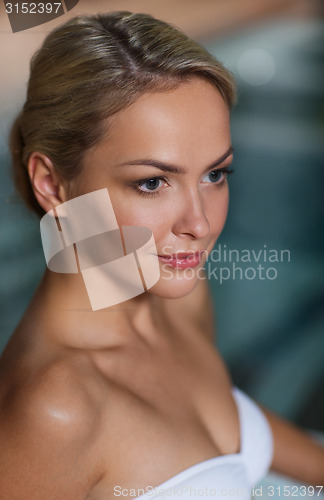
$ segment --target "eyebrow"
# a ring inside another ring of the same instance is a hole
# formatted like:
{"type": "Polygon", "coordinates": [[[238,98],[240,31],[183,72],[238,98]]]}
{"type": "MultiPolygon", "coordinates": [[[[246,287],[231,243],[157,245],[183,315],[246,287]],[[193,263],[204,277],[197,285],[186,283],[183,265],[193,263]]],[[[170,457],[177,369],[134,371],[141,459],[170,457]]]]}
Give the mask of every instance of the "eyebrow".
{"type": "MultiPolygon", "coordinates": [[[[117,165],[117,167],[123,166],[134,165],[143,165],[152,166],[157,168],[163,171],[172,173],[177,174],[185,174],[189,172],[184,169],[171,164],[152,159],[136,159],[117,165]]],[[[234,151],[234,149],[231,145],[227,152],[226,152],[219,158],[214,162],[207,167],[203,172],[204,173],[210,170],[224,162],[234,151]]]]}

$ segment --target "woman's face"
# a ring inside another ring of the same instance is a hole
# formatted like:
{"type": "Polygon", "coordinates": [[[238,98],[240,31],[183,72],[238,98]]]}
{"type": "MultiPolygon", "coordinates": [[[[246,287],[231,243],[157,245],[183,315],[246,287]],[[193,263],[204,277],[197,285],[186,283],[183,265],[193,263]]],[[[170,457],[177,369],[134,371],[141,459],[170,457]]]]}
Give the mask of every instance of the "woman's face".
{"type": "Polygon", "coordinates": [[[202,277],[202,268],[225,224],[229,199],[226,171],[232,160],[229,112],[220,94],[212,84],[202,79],[195,77],[173,90],[147,93],[138,98],[134,103],[109,119],[110,127],[105,137],[85,155],[83,172],[78,179],[74,197],[103,188],[107,188],[119,226],[145,226],[153,232],[158,255],[167,257],[159,259],[161,279],[148,291],[160,296],[174,298],[183,296],[190,292],[202,277]],[[183,258],[171,260],[167,258],[175,254],[197,252],[203,251],[201,258],[183,258]]]}

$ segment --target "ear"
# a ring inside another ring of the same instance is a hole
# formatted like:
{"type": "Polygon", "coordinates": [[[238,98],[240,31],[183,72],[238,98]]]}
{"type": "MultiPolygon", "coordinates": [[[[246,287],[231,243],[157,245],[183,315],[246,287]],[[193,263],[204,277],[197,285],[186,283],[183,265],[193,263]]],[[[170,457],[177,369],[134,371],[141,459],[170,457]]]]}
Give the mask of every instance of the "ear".
{"type": "Polygon", "coordinates": [[[28,162],[28,171],[35,197],[42,208],[47,212],[54,208],[56,206],[66,201],[66,193],[62,182],[59,178],[52,162],[47,156],[41,153],[35,152],[30,155],[28,162]]]}

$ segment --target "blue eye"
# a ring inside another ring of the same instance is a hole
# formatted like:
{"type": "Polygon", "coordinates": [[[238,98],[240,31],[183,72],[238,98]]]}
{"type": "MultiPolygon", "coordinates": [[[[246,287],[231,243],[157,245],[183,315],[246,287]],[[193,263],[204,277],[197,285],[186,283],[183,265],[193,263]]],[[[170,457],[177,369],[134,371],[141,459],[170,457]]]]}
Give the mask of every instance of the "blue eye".
{"type": "Polygon", "coordinates": [[[137,182],[135,188],[138,193],[145,196],[154,196],[159,194],[159,189],[157,188],[161,187],[160,181],[161,182],[162,181],[166,182],[164,178],[160,177],[153,177],[151,178],[143,179],[137,182]]]}
{"type": "Polygon", "coordinates": [[[155,191],[159,186],[159,182],[161,179],[157,177],[155,177],[153,178],[144,180],[139,186],[145,185],[144,186],[146,187],[147,191],[155,191]]]}
{"type": "Polygon", "coordinates": [[[207,181],[205,180],[203,181],[205,182],[209,182],[215,184],[220,185],[224,182],[227,175],[233,173],[234,170],[229,168],[230,167],[224,167],[210,172],[203,178],[205,179],[207,176],[208,180],[207,181]]]}
{"type": "MultiPolygon", "coordinates": [[[[138,193],[144,196],[156,196],[160,194],[160,189],[164,181],[167,184],[167,180],[163,177],[156,176],[154,177],[138,180],[133,187],[138,193]]],[[[204,176],[203,181],[218,186],[222,186],[225,181],[227,175],[232,173],[234,171],[227,167],[214,170],[210,172],[204,176]]]]}
{"type": "Polygon", "coordinates": [[[221,170],[215,170],[213,171],[208,173],[204,178],[204,180],[207,176],[212,183],[217,183],[221,182],[224,178],[225,176],[223,171],[221,170]]]}

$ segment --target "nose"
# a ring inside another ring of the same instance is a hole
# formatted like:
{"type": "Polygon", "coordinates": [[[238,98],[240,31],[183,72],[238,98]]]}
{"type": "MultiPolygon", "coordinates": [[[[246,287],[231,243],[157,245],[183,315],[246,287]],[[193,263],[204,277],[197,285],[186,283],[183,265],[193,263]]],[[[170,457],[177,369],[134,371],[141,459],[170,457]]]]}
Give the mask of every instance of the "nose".
{"type": "Polygon", "coordinates": [[[185,196],[181,198],[181,205],[175,213],[173,228],[173,233],[177,236],[187,235],[193,238],[198,239],[206,237],[210,230],[210,225],[205,212],[204,200],[201,193],[196,189],[193,188],[190,192],[186,192],[185,196]]]}

